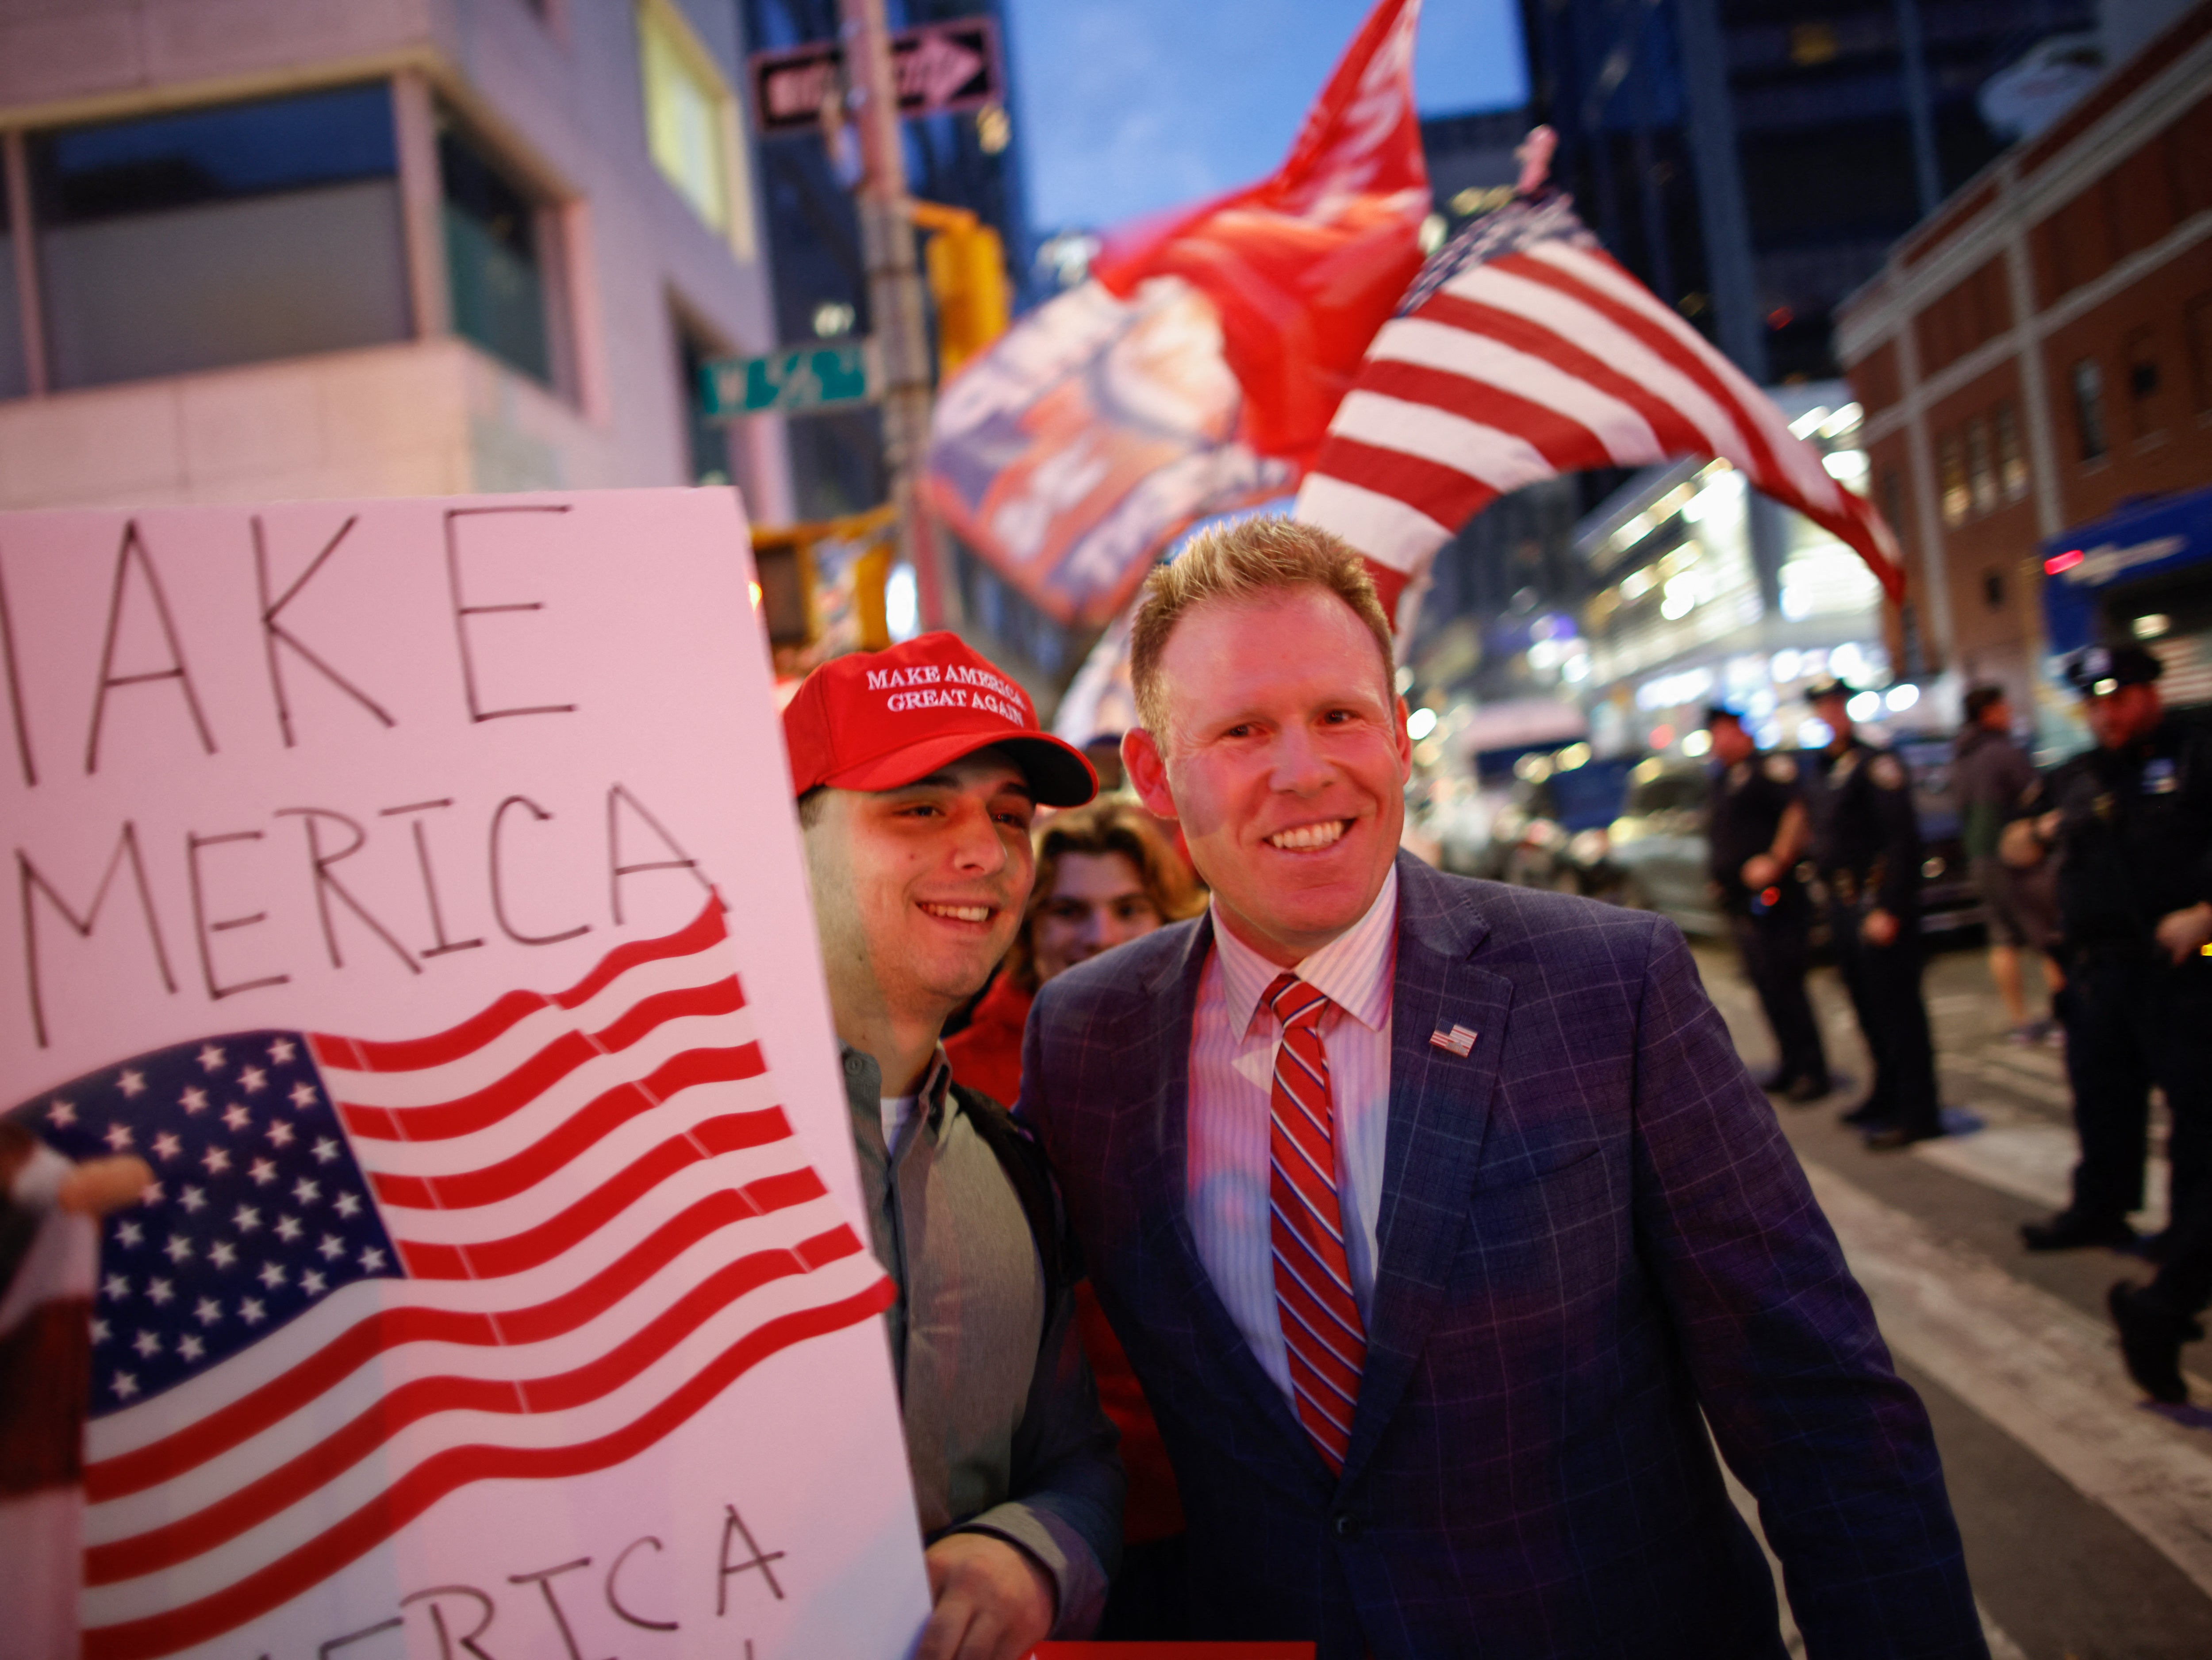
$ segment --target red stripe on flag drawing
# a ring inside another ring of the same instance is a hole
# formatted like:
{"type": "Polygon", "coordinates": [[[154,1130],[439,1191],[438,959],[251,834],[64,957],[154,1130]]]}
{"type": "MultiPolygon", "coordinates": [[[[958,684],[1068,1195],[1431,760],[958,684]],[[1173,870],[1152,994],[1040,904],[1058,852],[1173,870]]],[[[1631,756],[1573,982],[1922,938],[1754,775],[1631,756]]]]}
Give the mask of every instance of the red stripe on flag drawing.
{"type": "Polygon", "coordinates": [[[550,994],[520,991],[508,993],[475,1016],[442,1033],[416,1039],[374,1042],[321,1033],[308,1034],[320,1057],[328,1056],[330,1063],[357,1070],[395,1072],[422,1069],[455,1061],[490,1042],[531,1014],[553,1006],[569,1010],[582,1006],[629,970],[653,961],[682,957],[717,948],[727,938],[720,900],[711,900],[686,929],[659,939],[629,942],[611,951],[587,976],[564,992],[550,994]]]}
{"type": "Polygon", "coordinates": [[[212,1595],[156,1615],[88,1629],[83,1637],[83,1660],[149,1660],[215,1638],[284,1604],[380,1545],[447,1494],[471,1483],[494,1480],[549,1480],[583,1475],[627,1462],[681,1426],[745,1372],[788,1347],[871,1319],[889,1306],[896,1293],[887,1279],[854,1296],[770,1320],[734,1343],[647,1413],[612,1433],[577,1445],[549,1448],[514,1448],[476,1445],[447,1449],[411,1469],[376,1499],[268,1566],[212,1595]]]}
{"type": "Polygon", "coordinates": [[[423,1307],[385,1309],[356,1324],[291,1369],[167,1438],[89,1465],[82,1475],[88,1498],[95,1504],[155,1487],[227,1452],[304,1406],[377,1357],[416,1342],[489,1347],[540,1342],[578,1329],[604,1313],[691,1245],[737,1222],[821,1197],[823,1189],[810,1170],[775,1177],[714,1194],[692,1204],[585,1284],[534,1306],[495,1314],[423,1307]]]}
{"type": "Polygon", "coordinates": [[[503,1415],[555,1412],[598,1401],[636,1377],[738,1298],[779,1278],[802,1274],[863,1249],[849,1227],[841,1226],[797,1247],[751,1253],[724,1266],[610,1352],[560,1374],[522,1380],[439,1375],[410,1378],[293,1459],[197,1512],[137,1536],[92,1546],[85,1552],[85,1584],[106,1584],[173,1567],[272,1518],[386,1445],[405,1427],[450,1410],[503,1415]]]}
{"type": "Polygon", "coordinates": [[[590,1100],[557,1128],[508,1158],[485,1166],[438,1177],[414,1177],[380,1173],[372,1178],[379,1203],[390,1206],[447,1209],[473,1208],[513,1197],[543,1181],[617,1129],[684,1089],[710,1083],[738,1081],[761,1076],[766,1069],[757,1044],[688,1051],[673,1057],[644,1078],[619,1085],[590,1100]]]}
{"type": "MultiPolygon", "coordinates": [[[[733,975],[718,983],[649,996],[601,1032],[566,1032],[515,1069],[483,1087],[453,1100],[411,1107],[384,1108],[338,1102],[341,1118],[351,1136],[372,1139],[427,1141],[475,1133],[497,1124],[592,1058],[627,1050],[672,1019],[732,1013],[744,1007],[743,995],[733,975]]],[[[344,1064],[323,1050],[334,1040],[316,1037],[319,1063],[335,1069],[344,1064]]]]}
{"type": "Polygon", "coordinates": [[[363,1556],[457,1487],[487,1479],[553,1479],[612,1467],[659,1441],[754,1365],[791,1344],[866,1320],[889,1305],[893,1288],[811,1167],[781,1106],[728,957],[719,900],[675,935],[620,947],[565,993],[510,992],[468,1021],[419,1041],[311,1038],[326,1088],[340,1100],[354,1154],[409,1278],[359,1280],[332,1291],[323,1336],[303,1316],[184,1384],[208,1404],[185,1426],[157,1397],[106,1418],[88,1469],[84,1655],[106,1660],[155,1656],[206,1641],[276,1609],[363,1556]]]}

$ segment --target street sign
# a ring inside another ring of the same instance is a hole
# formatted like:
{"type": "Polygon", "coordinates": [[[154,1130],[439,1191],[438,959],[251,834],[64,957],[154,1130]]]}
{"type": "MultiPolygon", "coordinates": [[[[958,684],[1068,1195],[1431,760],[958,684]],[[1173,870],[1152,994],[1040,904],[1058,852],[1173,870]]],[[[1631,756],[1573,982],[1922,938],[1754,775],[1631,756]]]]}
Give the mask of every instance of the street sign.
{"type": "MultiPolygon", "coordinates": [[[[921,25],[892,35],[890,47],[902,116],[910,117],[959,112],[1004,100],[1004,86],[995,22],[986,15],[921,25]]],[[[842,86],[843,46],[838,40],[822,40],[795,48],[756,52],[749,59],[756,129],[764,136],[820,130],[820,111],[825,98],[837,95],[842,86]]]]}
{"type": "Polygon", "coordinates": [[[708,420],[722,421],[771,410],[797,412],[869,402],[881,384],[872,342],[853,341],[790,348],[765,357],[716,359],[701,367],[701,387],[705,412],[708,420]]]}

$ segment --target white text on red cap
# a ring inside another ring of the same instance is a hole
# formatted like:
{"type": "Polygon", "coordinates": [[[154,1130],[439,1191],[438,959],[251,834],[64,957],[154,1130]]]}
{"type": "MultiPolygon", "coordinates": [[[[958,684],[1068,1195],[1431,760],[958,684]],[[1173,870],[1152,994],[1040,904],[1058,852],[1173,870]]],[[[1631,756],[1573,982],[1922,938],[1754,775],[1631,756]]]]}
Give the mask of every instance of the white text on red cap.
{"type": "Polygon", "coordinates": [[[950,665],[921,664],[904,668],[866,671],[868,689],[892,693],[885,700],[886,712],[896,712],[933,707],[968,707],[994,714],[1019,727],[1029,724],[1017,701],[1020,694],[1004,679],[957,663],[950,665]]]}

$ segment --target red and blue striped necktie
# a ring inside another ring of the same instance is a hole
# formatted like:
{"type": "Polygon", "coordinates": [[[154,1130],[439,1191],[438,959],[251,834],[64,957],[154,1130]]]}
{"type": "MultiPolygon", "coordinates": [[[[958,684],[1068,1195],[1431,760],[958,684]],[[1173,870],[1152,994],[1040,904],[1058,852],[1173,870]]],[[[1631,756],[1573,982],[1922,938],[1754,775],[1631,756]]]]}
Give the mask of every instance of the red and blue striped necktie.
{"type": "Polygon", "coordinates": [[[1271,1107],[1271,1239],[1279,1313],[1299,1418],[1333,1471],[1340,1473],[1349,1446],[1351,1426],[1365,1351],[1364,1325],[1353,1294],[1335,1177],[1332,1100],[1328,1062],[1318,1026],[1331,1002],[1323,993],[1286,972],[1269,986],[1263,1001],[1282,1023],[1282,1038],[1275,1057],[1271,1107]]]}

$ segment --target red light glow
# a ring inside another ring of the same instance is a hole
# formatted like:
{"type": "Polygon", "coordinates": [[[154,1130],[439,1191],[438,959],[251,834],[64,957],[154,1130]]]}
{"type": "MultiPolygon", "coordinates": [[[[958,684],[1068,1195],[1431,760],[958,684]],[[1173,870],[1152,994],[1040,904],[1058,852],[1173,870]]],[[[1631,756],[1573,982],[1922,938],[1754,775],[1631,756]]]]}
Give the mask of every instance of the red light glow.
{"type": "Polygon", "coordinates": [[[2076,548],[2066,551],[2048,559],[2045,561],[2045,568],[2047,575],[2057,575],[2082,563],[2085,557],[2083,550],[2076,548]]]}
{"type": "Polygon", "coordinates": [[[1668,724],[1654,728],[1650,736],[1650,745],[1655,748],[1664,748],[1673,742],[1676,735],[1674,728],[1668,724]]]}

